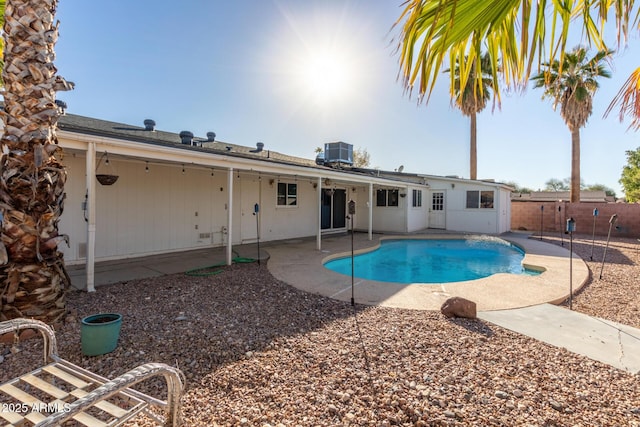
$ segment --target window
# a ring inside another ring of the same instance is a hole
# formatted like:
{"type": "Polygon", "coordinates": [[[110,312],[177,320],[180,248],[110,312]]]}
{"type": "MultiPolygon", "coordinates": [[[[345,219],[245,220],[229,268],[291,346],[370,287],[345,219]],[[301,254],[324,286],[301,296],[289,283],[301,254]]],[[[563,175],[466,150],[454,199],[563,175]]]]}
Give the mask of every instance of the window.
{"type": "Polygon", "coordinates": [[[414,189],[412,192],[412,206],[415,207],[421,207],[422,205],[422,190],[414,189]]]}
{"type": "Polygon", "coordinates": [[[297,206],[297,184],[289,183],[278,183],[277,192],[277,206],[297,206]]]}
{"type": "Polygon", "coordinates": [[[444,192],[434,192],[432,195],[432,211],[443,211],[444,209],[444,192]]]}
{"type": "Polygon", "coordinates": [[[473,209],[481,208],[482,209],[492,209],[494,206],[494,191],[467,191],[466,208],[473,209]]]}
{"type": "Polygon", "coordinates": [[[376,206],[398,206],[398,200],[399,196],[398,194],[398,190],[392,190],[378,189],[376,197],[376,206]]]}
{"type": "Polygon", "coordinates": [[[487,208],[492,209],[494,206],[494,192],[492,191],[481,191],[480,198],[480,207],[483,208],[487,208]]]}

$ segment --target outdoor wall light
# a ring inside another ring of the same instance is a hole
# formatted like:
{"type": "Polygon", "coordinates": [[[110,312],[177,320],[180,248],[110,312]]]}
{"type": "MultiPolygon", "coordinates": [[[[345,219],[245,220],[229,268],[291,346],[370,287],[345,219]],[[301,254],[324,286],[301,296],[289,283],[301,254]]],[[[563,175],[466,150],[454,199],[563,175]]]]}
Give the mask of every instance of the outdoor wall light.
{"type": "Polygon", "coordinates": [[[406,197],[406,193],[401,193],[398,195],[402,198],[406,197]]]}
{"type": "Polygon", "coordinates": [[[149,171],[149,163],[150,162],[146,161],[145,172],[148,173],[149,171]]]}
{"type": "Polygon", "coordinates": [[[272,186],[273,186],[274,182],[275,184],[275,179],[270,179],[269,181],[269,185],[272,186]]]}

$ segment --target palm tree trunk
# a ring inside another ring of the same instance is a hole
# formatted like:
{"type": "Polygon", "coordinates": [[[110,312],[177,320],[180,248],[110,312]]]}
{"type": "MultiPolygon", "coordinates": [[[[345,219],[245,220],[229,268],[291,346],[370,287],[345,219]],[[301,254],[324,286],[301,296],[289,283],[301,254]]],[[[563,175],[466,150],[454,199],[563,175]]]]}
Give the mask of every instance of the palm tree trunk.
{"type": "Polygon", "coordinates": [[[5,23],[3,28],[5,40],[3,79],[5,84],[3,122],[0,192],[0,213],[2,221],[0,251],[0,320],[21,317],[37,318],[51,324],[62,320],[66,313],[64,293],[70,281],[66,272],[62,254],[56,246],[67,237],[58,234],[58,224],[63,207],[66,170],[59,160],[62,151],[57,144],[56,129],[60,112],[55,102],[56,90],[69,90],[73,85],[56,75],[54,47],[58,35],[55,17],[57,0],[7,0],[5,7],[5,23]]]}
{"type": "Polygon", "coordinates": [[[571,133],[572,137],[572,153],[571,172],[570,195],[570,203],[580,203],[580,133],[579,128],[574,128],[571,133]]]}
{"type": "Polygon", "coordinates": [[[475,112],[470,115],[470,179],[475,180],[477,179],[477,125],[476,114],[475,112]]]}

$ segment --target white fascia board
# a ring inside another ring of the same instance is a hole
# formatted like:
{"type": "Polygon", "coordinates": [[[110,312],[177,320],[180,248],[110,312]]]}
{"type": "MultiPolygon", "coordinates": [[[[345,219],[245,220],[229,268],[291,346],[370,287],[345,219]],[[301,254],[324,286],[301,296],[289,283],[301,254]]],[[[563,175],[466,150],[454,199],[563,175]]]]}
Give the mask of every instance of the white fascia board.
{"type": "Polygon", "coordinates": [[[86,151],[89,142],[95,143],[97,153],[106,151],[114,155],[136,158],[143,160],[156,161],[171,163],[223,169],[233,168],[234,170],[258,172],[272,175],[295,176],[302,178],[314,178],[329,179],[337,183],[343,183],[348,185],[373,183],[379,185],[389,187],[407,188],[411,185],[420,185],[413,183],[401,182],[377,177],[353,175],[333,170],[322,170],[299,166],[273,163],[252,159],[248,159],[207,152],[184,149],[101,136],[58,130],[58,143],[64,149],[72,149],[82,151],[86,151]]]}
{"type": "Polygon", "coordinates": [[[418,174],[418,176],[426,180],[430,180],[448,182],[482,185],[492,187],[501,188],[512,191],[514,189],[507,184],[498,182],[494,182],[481,180],[474,180],[463,178],[458,178],[443,176],[439,176],[422,174],[418,174]]]}

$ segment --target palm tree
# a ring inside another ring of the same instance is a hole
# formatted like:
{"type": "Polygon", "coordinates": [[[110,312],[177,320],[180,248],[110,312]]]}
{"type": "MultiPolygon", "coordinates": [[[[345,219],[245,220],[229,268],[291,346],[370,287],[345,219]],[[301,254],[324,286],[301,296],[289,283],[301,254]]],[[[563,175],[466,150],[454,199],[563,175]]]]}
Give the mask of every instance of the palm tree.
{"type": "MultiPolygon", "coordinates": [[[[472,63],[468,78],[463,85],[463,77],[464,73],[461,70],[460,64],[456,64],[453,74],[454,82],[452,102],[459,108],[464,116],[470,117],[470,179],[474,180],[477,179],[477,114],[481,112],[486,106],[491,97],[491,91],[493,87],[493,81],[491,78],[491,64],[488,54],[485,53],[476,61],[472,63]],[[479,68],[480,72],[476,72],[479,68]]],[[[450,72],[448,68],[445,72],[450,72]]]]}
{"type": "Polygon", "coordinates": [[[548,64],[543,64],[547,69],[531,78],[535,88],[544,88],[543,97],[552,98],[554,111],[559,104],[561,116],[569,128],[572,140],[572,156],[570,194],[570,202],[575,203],[580,202],[580,130],[587,122],[592,112],[593,106],[592,98],[599,85],[597,81],[599,77],[612,77],[602,62],[614,52],[607,50],[603,50],[596,53],[591,59],[587,59],[587,50],[583,47],[578,47],[564,55],[563,62],[556,60],[548,64]]]}
{"type": "MultiPolygon", "coordinates": [[[[486,50],[490,57],[495,99],[500,102],[501,93],[497,83],[499,73],[504,76],[506,87],[525,88],[533,69],[539,70],[543,62],[551,63],[557,59],[562,65],[567,49],[567,42],[571,32],[586,34],[591,44],[599,50],[607,50],[603,35],[611,30],[609,20],[615,20],[619,44],[628,39],[629,28],[640,30],[640,7],[638,2],[621,1],[607,2],[555,2],[523,0],[407,0],[403,11],[395,24],[400,30],[397,47],[399,55],[400,74],[407,90],[412,91],[416,85],[419,99],[429,99],[443,63],[446,58],[453,64],[465,64],[463,78],[468,79],[470,70],[468,64],[473,63],[486,50]],[[499,60],[501,67],[496,66],[499,60]]],[[[625,90],[621,91],[622,101],[617,104],[621,109],[621,117],[629,115],[637,126],[640,119],[640,107],[631,100],[640,100],[640,71],[636,71],[625,90]]],[[[453,74],[449,83],[452,89],[455,83],[453,74]]]]}
{"type": "Polygon", "coordinates": [[[3,28],[5,40],[3,78],[5,87],[3,120],[5,128],[1,143],[3,149],[0,164],[0,214],[2,218],[0,249],[0,321],[17,317],[30,317],[54,323],[62,319],[66,313],[64,293],[69,281],[62,255],[56,248],[66,237],[58,234],[58,223],[63,207],[66,172],[60,161],[61,151],[57,144],[56,127],[60,113],[55,102],[56,91],[70,89],[73,85],[56,75],[56,69],[53,64],[55,42],[57,38],[57,25],[54,18],[57,2],[53,0],[8,0],[5,5],[5,20],[3,28]]]}

